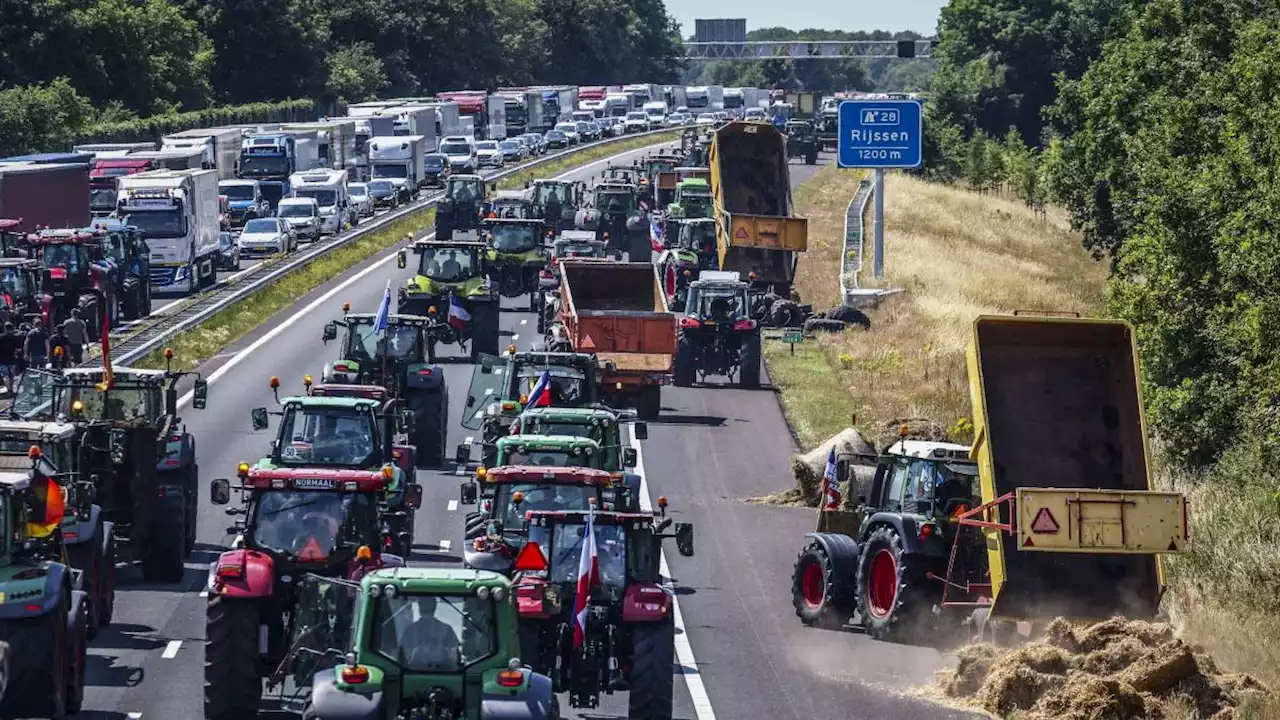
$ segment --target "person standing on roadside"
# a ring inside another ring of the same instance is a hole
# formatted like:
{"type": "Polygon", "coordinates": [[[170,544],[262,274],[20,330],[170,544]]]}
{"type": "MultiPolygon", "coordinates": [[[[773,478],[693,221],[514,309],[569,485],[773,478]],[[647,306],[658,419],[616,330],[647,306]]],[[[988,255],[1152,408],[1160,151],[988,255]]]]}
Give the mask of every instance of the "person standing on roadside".
{"type": "Polygon", "coordinates": [[[5,322],[0,333],[0,373],[3,377],[6,389],[11,395],[13,391],[13,379],[16,374],[18,357],[20,350],[20,340],[11,322],[5,322]]]}
{"type": "Polygon", "coordinates": [[[65,332],[71,361],[78,365],[83,361],[84,347],[89,344],[89,339],[86,326],[80,315],[79,308],[71,310],[71,316],[63,323],[62,328],[65,332]]]}
{"type": "Polygon", "coordinates": [[[24,350],[28,368],[45,368],[48,362],[49,352],[48,336],[40,323],[35,323],[26,335],[24,350]]]}

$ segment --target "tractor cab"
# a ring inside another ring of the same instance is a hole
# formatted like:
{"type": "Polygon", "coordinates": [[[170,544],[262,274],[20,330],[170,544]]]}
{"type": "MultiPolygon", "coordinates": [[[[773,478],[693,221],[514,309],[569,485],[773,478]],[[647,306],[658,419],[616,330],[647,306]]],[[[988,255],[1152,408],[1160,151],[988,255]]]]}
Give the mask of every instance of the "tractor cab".
{"type": "Polygon", "coordinates": [[[795,157],[801,157],[805,159],[806,164],[812,165],[816,163],[819,150],[819,140],[813,123],[805,120],[788,120],[783,130],[786,136],[786,151],[788,158],[795,157]]]}
{"type": "MultiPolygon", "coordinates": [[[[478,279],[483,279],[484,257],[487,247],[485,243],[470,241],[420,241],[413,243],[413,253],[419,256],[417,275],[406,282],[406,287],[421,291],[429,292],[434,288],[458,288],[468,292],[467,285],[478,279]]],[[[419,315],[429,314],[423,308],[419,315]]]]}
{"type": "MultiPolygon", "coordinates": [[[[488,246],[480,242],[452,240],[446,241],[415,241],[412,251],[419,256],[418,271],[398,292],[397,309],[398,313],[424,316],[439,315],[443,320],[428,337],[428,344],[457,342],[461,348],[466,341],[472,341],[470,350],[473,360],[483,353],[496,353],[498,349],[499,297],[485,272],[488,246]]],[[[402,249],[398,255],[398,265],[403,268],[407,263],[407,255],[402,249]]]]}
{"type": "Polygon", "coordinates": [[[3,294],[3,302],[10,308],[13,314],[29,322],[37,322],[41,319],[40,280],[42,273],[40,263],[35,260],[17,257],[0,257],[0,290],[3,294]]]}
{"type": "Polygon", "coordinates": [[[684,310],[686,319],[696,321],[704,325],[731,325],[743,321],[750,321],[754,327],[754,321],[750,320],[749,285],[737,279],[737,273],[722,273],[718,271],[712,271],[690,284],[688,298],[684,310]],[[719,277],[722,275],[733,275],[734,277],[719,277]]]}
{"type": "Polygon", "coordinates": [[[489,277],[497,286],[501,295],[505,297],[518,297],[527,293],[530,297],[530,310],[534,309],[540,271],[547,266],[548,258],[542,235],[543,227],[541,220],[507,219],[486,219],[482,225],[482,238],[488,243],[489,249],[486,254],[486,267],[489,277]]]}
{"type": "Polygon", "coordinates": [[[681,179],[676,185],[674,200],[667,208],[667,218],[671,220],[712,217],[712,199],[710,187],[706,180],[699,178],[681,179]]]}
{"type": "Polygon", "coordinates": [[[687,220],[672,220],[667,222],[667,231],[664,235],[664,247],[657,261],[657,268],[670,304],[674,306],[682,306],[686,302],[689,284],[697,280],[702,272],[718,268],[716,225],[713,218],[698,218],[687,220]]]}
{"type": "Polygon", "coordinates": [[[92,339],[96,340],[103,326],[104,313],[113,318],[116,312],[115,275],[119,270],[116,262],[106,256],[103,240],[104,232],[74,229],[43,230],[29,235],[26,241],[41,264],[41,305],[42,317],[48,327],[61,324],[73,310],[78,308],[92,339]]]}
{"type": "Polygon", "coordinates": [[[93,221],[92,229],[101,236],[102,244],[106,257],[115,264],[120,275],[117,289],[120,295],[121,310],[126,320],[140,319],[151,314],[150,269],[150,249],[140,229],[114,218],[100,218],[93,221]]]}
{"type": "Polygon", "coordinates": [[[28,257],[28,248],[26,244],[26,234],[22,229],[22,219],[12,219],[0,218],[0,257],[8,258],[15,257],[28,257]]]}
{"type": "Polygon", "coordinates": [[[727,376],[732,382],[736,376],[743,389],[757,389],[760,381],[761,345],[760,327],[751,316],[751,298],[748,284],[739,280],[739,273],[709,270],[701,273],[698,279],[688,285],[684,317],[679,318],[675,367],[675,385],[690,386],[697,380],[704,380],[709,375],[727,376]]]}
{"type": "Polygon", "coordinates": [[[488,186],[480,175],[468,174],[457,174],[449,177],[445,187],[445,196],[437,203],[435,225],[437,238],[441,240],[451,240],[455,232],[469,232],[477,229],[483,207],[487,198],[488,186]]]}
{"type": "Polygon", "coordinates": [[[606,242],[617,258],[621,260],[621,253],[628,252],[633,262],[649,262],[651,255],[650,231],[646,211],[639,207],[637,189],[634,184],[606,181],[596,184],[592,189],[592,199],[587,209],[579,211],[575,223],[579,229],[593,231],[606,242]]]}
{"type": "Polygon", "coordinates": [[[530,188],[533,215],[543,220],[544,226],[556,232],[564,228],[573,226],[575,214],[583,202],[583,183],[558,180],[535,180],[530,188]]]}
{"type": "Polygon", "coordinates": [[[322,338],[324,343],[338,339],[338,329],[342,328],[339,359],[326,364],[322,376],[324,383],[337,382],[382,385],[397,393],[405,386],[405,372],[427,370],[427,376],[433,374],[432,368],[416,368],[412,366],[434,363],[434,358],[428,337],[439,323],[435,314],[425,316],[394,314],[388,315],[386,329],[382,331],[376,329],[377,316],[369,313],[346,313],[342,318],[325,325],[322,338]]]}
{"type": "Polygon", "coordinates": [[[597,443],[602,454],[600,468],[610,471],[621,471],[635,467],[637,452],[628,444],[624,444],[622,436],[622,425],[627,422],[632,423],[632,435],[641,440],[648,438],[647,422],[636,420],[632,411],[619,411],[600,408],[536,407],[526,409],[516,421],[519,437],[536,436],[566,436],[587,438],[597,443]]]}
{"type": "Polygon", "coordinates": [[[524,220],[535,219],[533,213],[533,204],[524,191],[498,191],[496,195],[483,203],[481,215],[486,219],[514,219],[524,220]]]}

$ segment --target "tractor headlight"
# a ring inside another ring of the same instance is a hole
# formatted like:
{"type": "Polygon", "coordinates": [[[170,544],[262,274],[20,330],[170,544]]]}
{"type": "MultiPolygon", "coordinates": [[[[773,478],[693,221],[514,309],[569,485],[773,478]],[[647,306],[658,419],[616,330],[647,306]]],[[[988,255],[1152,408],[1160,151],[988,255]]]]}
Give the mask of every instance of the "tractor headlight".
{"type": "Polygon", "coordinates": [[[397,594],[397,590],[395,586],[389,584],[385,586],[384,595],[388,598],[394,598],[397,594]]]}
{"type": "Polygon", "coordinates": [[[477,597],[482,600],[487,600],[490,596],[490,588],[487,586],[481,586],[476,592],[477,597]]]}
{"type": "Polygon", "coordinates": [[[369,587],[369,593],[370,597],[377,598],[381,596],[382,589],[381,586],[375,584],[369,587]]]}
{"type": "Polygon", "coordinates": [[[492,596],[494,600],[499,602],[503,601],[506,597],[506,593],[505,589],[501,587],[497,587],[492,590],[492,596]]]}

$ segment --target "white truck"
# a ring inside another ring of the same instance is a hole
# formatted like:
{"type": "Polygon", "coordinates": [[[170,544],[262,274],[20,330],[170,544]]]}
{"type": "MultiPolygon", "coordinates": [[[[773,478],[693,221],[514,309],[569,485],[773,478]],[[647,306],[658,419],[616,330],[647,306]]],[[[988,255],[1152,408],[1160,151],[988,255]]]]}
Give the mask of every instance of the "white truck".
{"type": "Polygon", "coordinates": [[[138,227],[150,248],[150,279],[152,287],[161,292],[191,293],[214,284],[219,251],[218,174],[215,170],[154,170],[118,178],[118,212],[128,223],[138,227]]]}
{"type": "Polygon", "coordinates": [[[390,108],[406,104],[404,100],[384,100],[380,101],[371,101],[347,106],[347,116],[356,118],[374,116],[390,108]]]}
{"type": "Polygon", "coordinates": [[[320,234],[338,235],[349,225],[354,226],[358,221],[357,213],[349,198],[347,184],[347,172],[340,170],[316,170],[308,172],[295,174],[289,178],[293,198],[313,198],[318,206],[321,219],[320,234]]]}
{"type": "Polygon", "coordinates": [[[631,95],[633,100],[633,105],[632,110],[640,110],[647,104],[655,101],[659,101],[663,100],[662,85],[643,83],[625,85],[622,90],[631,95]]]}
{"type": "Polygon", "coordinates": [[[451,101],[443,101],[434,103],[437,119],[437,136],[441,138],[450,135],[460,134],[462,130],[462,124],[460,120],[460,113],[458,103],[451,101]]]}
{"type": "Polygon", "coordinates": [[[669,85],[664,88],[664,99],[667,105],[668,113],[672,113],[677,112],[678,108],[684,107],[688,107],[687,90],[686,86],[680,85],[669,85]]]}
{"type": "Polygon", "coordinates": [[[95,159],[121,158],[135,152],[152,151],[156,149],[155,143],[105,143],[77,145],[72,148],[74,153],[92,153],[95,159]]]}
{"type": "Polygon", "coordinates": [[[724,109],[732,119],[740,119],[745,112],[746,104],[744,92],[744,88],[725,88],[723,91],[723,101],[724,109]]]}
{"type": "Polygon", "coordinates": [[[383,115],[391,115],[395,116],[393,134],[397,136],[421,136],[425,138],[429,147],[433,148],[436,141],[436,123],[437,119],[434,107],[419,104],[398,106],[384,111],[383,115]]]}
{"type": "Polygon", "coordinates": [[[190,146],[183,148],[175,147],[163,150],[150,150],[130,153],[127,157],[137,160],[151,160],[154,168],[174,170],[189,170],[212,169],[205,167],[206,156],[204,147],[198,146],[190,146]]]}
{"type": "Polygon", "coordinates": [[[370,179],[386,179],[392,182],[404,203],[417,196],[419,189],[425,182],[425,139],[421,136],[384,136],[370,138],[368,143],[370,172],[370,179]]]}
{"type": "Polygon", "coordinates": [[[602,117],[625,117],[632,109],[631,95],[624,93],[610,93],[605,96],[602,117]]]}
{"type": "Polygon", "coordinates": [[[643,103],[642,109],[648,120],[648,128],[655,129],[662,127],[668,114],[666,103],[661,100],[643,103]]]}
{"type": "Polygon", "coordinates": [[[203,164],[206,169],[217,169],[219,180],[235,179],[236,165],[240,157],[243,130],[239,128],[196,128],[165,136],[161,140],[161,150],[182,150],[199,147],[204,153],[203,164]]]}
{"type": "Polygon", "coordinates": [[[316,152],[316,161],[314,167],[299,167],[296,172],[303,172],[317,167],[345,171],[350,175],[355,175],[360,164],[357,160],[356,127],[356,120],[334,118],[315,122],[286,124],[281,126],[281,130],[294,135],[296,145],[298,138],[311,138],[311,132],[315,132],[316,152]]]}
{"type": "Polygon", "coordinates": [[[712,112],[714,108],[712,107],[710,90],[708,86],[689,86],[686,91],[686,101],[685,105],[691,113],[696,114],[706,112],[712,112]]]}

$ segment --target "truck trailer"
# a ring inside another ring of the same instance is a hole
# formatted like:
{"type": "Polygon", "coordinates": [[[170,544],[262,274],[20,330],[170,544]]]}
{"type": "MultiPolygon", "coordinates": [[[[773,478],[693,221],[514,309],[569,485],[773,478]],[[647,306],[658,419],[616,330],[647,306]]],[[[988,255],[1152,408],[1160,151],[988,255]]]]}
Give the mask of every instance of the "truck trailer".
{"type": "Polygon", "coordinates": [[[156,150],[156,143],[139,142],[137,143],[101,143],[77,145],[73,147],[73,152],[79,154],[91,154],[95,160],[109,158],[116,158],[125,156],[133,152],[156,150]]]}
{"type": "Polygon", "coordinates": [[[400,195],[403,203],[416,197],[420,189],[425,183],[425,139],[421,136],[372,137],[368,142],[371,179],[386,179],[391,181],[400,195]]]}
{"type": "Polygon", "coordinates": [[[91,219],[89,183],[89,165],[83,164],[45,163],[12,163],[0,165],[0,218],[21,219],[22,227],[28,230],[38,227],[75,228],[87,226],[91,219]]]}
{"type": "Polygon", "coordinates": [[[324,168],[343,171],[350,177],[356,177],[360,164],[357,159],[356,130],[356,121],[351,119],[334,118],[312,122],[283,124],[279,127],[281,131],[287,133],[302,133],[301,137],[309,138],[311,132],[315,132],[316,146],[316,167],[297,171],[304,172],[310,169],[324,168]]]}
{"type": "Polygon", "coordinates": [[[218,179],[216,170],[153,170],[119,178],[118,214],[130,224],[139,228],[150,248],[150,281],[153,288],[162,292],[191,293],[214,284],[219,250],[218,179]]]}
{"type": "Polygon", "coordinates": [[[235,178],[236,169],[240,153],[243,131],[239,128],[197,128],[163,136],[160,150],[185,150],[191,148],[199,148],[203,151],[202,166],[206,169],[217,169],[219,180],[235,178]]]}
{"type": "Polygon", "coordinates": [[[118,190],[118,178],[155,169],[154,160],[123,155],[118,157],[97,158],[92,165],[89,174],[90,198],[90,210],[94,217],[103,217],[113,213],[117,210],[118,190]]]}

